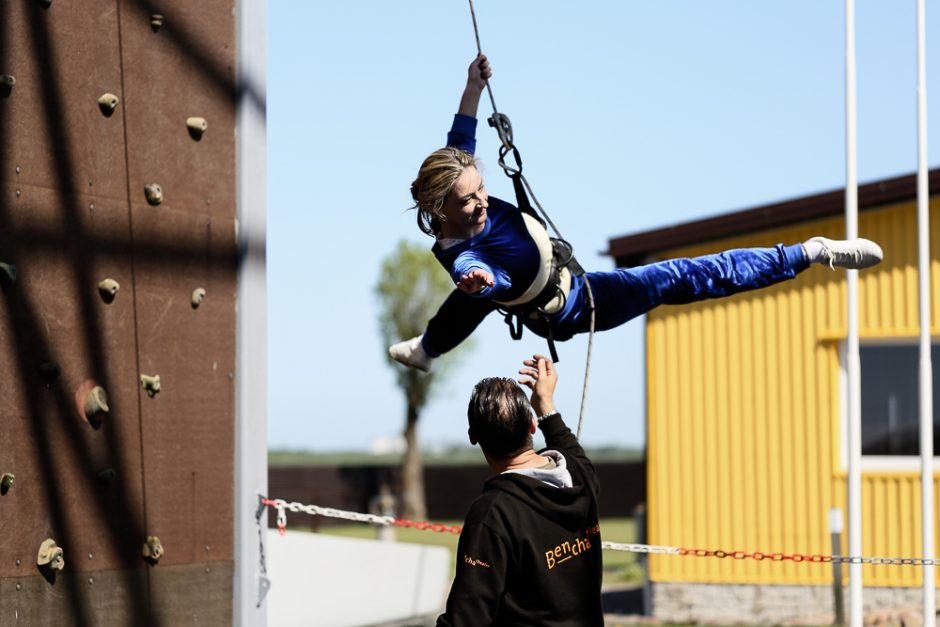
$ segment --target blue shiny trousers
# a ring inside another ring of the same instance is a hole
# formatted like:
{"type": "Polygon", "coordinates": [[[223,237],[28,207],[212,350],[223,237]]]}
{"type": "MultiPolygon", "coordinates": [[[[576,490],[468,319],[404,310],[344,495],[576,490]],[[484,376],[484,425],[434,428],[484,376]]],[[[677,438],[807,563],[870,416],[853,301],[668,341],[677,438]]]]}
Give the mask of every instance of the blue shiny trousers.
{"type": "MultiPolygon", "coordinates": [[[[683,304],[727,296],[768,286],[793,278],[810,265],[800,244],[786,246],[779,244],[770,248],[734,249],[715,254],[692,258],[678,258],[630,268],[620,268],[605,272],[590,272],[585,275],[590,284],[595,304],[595,329],[599,331],[610,330],[663,304],[683,304]]],[[[486,316],[499,306],[486,298],[473,297],[455,288],[427,326],[423,340],[424,349],[430,356],[435,357],[452,349],[469,336],[486,316]]],[[[539,336],[547,337],[550,333],[555,340],[566,340],[578,333],[588,332],[590,327],[590,310],[583,276],[573,280],[567,303],[561,311],[546,318],[523,318],[523,324],[539,336]]]]}

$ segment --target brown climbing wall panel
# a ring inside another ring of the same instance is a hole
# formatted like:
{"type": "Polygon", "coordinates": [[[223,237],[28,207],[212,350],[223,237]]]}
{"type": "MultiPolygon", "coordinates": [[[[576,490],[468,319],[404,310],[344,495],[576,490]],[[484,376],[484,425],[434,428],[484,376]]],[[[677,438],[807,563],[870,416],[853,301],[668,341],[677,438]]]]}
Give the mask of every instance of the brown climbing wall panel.
{"type": "Polygon", "coordinates": [[[132,209],[145,203],[143,191],[145,185],[155,182],[162,186],[165,198],[161,206],[178,211],[235,218],[234,103],[234,18],[231,1],[207,0],[192,2],[183,0],[159,4],[165,25],[155,34],[140,8],[143,4],[132,0],[126,0],[121,3],[121,25],[123,38],[125,114],[127,118],[128,158],[132,209]],[[186,125],[187,118],[196,116],[206,118],[209,127],[198,142],[191,138],[186,125]]]}
{"type": "Polygon", "coordinates": [[[234,99],[234,19],[231,3],[217,0],[195,3],[180,1],[161,7],[165,25],[156,33],[133,1],[122,2],[121,23],[123,41],[130,197],[137,278],[138,334],[141,373],[161,376],[161,390],[154,398],[143,397],[141,416],[145,443],[144,475],[149,532],[160,537],[168,551],[162,562],[173,564],[232,559],[233,455],[234,448],[235,222],[234,99]],[[206,117],[209,128],[198,142],[190,136],[185,121],[192,116],[206,117]],[[161,185],[165,200],[157,208],[147,203],[143,190],[151,181],[161,185]],[[198,287],[206,288],[206,301],[196,310],[191,305],[191,293],[198,287]]]}
{"type": "Polygon", "coordinates": [[[146,207],[135,217],[134,232],[146,237],[157,251],[173,250],[165,255],[135,249],[138,290],[138,329],[141,373],[160,376],[160,391],[152,397],[143,394],[141,412],[144,446],[144,477],[147,502],[148,533],[158,536],[168,550],[160,565],[232,558],[231,542],[234,487],[232,483],[234,382],[234,319],[235,287],[230,275],[235,234],[234,220],[146,207]],[[198,287],[206,288],[206,300],[195,310],[191,304],[191,292],[198,287]],[[173,273],[164,270],[172,263],[173,273]]]}
{"type": "Polygon", "coordinates": [[[141,484],[141,439],[136,380],[136,361],[130,263],[119,254],[100,256],[100,249],[127,254],[129,234],[126,205],[112,200],[60,194],[57,190],[23,185],[19,197],[11,186],[4,185],[0,194],[4,218],[0,241],[0,253],[17,263],[19,281],[0,297],[3,324],[0,328],[0,369],[10,375],[0,387],[4,429],[0,430],[0,468],[17,476],[12,490],[0,498],[0,528],[12,531],[0,548],[0,577],[35,575],[35,554],[43,538],[52,537],[65,549],[70,570],[98,570],[136,563],[126,555],[137,550],[144,524],[141,484]],[[96,430],[80,417],[74,393],[89,379],[105,387],[111,412],[96,430]],[[95,283],[107,275],[128,286],[109,306],[100,299],[95,283]],[[36,367],[44,362],[56,362],[61,374],[54,380],[43,376],[36,367]],[[110,469],[116,472],[110,484],[98,480],[98,473],[110,469]]]}
{"type": "Polygon", "coordinates": [[[17,82],[9,97],[0,96],[0,109],[4,138],[0,176],[1,181],[121,199],[126,198],[126,181],[123,126],[120,109],[110,118],[103,117],[96,101],[105,92],[121,93],[120,49],[117,34],[118,20],[116,3],[112,0],[60,1],[43,10],[37,0],[15,0],[0,4],[3,33],[0,37],[0,74],[12,74],[17,82]]]}
{"type": "Polygon", "coordinates": [[[16,264],[19,279],[0,293],[0,471],[16,475],[12,489],[0,496],[0,614],[48,624],[231,623],[234,412],[235,291],[234,1],[152,3],[142,0],[55,0],[45,9],[38,0],[15,0],[0,4],[0,72],[17,78],[12,90],[0,93],[0,263],[16,264]],[[77,390],[96,384],[106,389],[109,411],[96,427],[82,418],[77,390]],[[65,553],[65,569],[54,575],[37,570],[36,553],[44,538],[53,538],[65,553]],[[166,553],[155,567],[143,562],[140,549],[148,535],[159,536],[166,553]],[[153,399],[140,386],[139,374],[160,374],[161,390],[153,399]],[[143,185],[159,182],[166,198],[159,207],[147,204],[143,185]],[[187,132],[186,119],[203,116],[209,127],[198,141],[187,132]],[[105,302],[96,285],[108,277],[120,284],[112,302],[105,302]],[[103,115],[97,100],[107,92],[120,100],[112,115],[103,115]],[[196,309],[189,300],[194,289],[205,288],[206,300],[196,309]],[[163,28],[152,30],[150,15],[164,14],[163,28]],[[58,365],[58,377],[38,369],[49,362],[58,365]]]}

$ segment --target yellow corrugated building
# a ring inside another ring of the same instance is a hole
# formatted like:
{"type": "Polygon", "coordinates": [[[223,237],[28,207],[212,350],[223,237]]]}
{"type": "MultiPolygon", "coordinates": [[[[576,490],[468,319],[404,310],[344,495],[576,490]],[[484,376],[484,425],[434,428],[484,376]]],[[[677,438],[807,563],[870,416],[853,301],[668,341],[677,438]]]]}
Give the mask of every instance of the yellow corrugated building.
{"type": "MultiPolygon", "coordinates": [[[[846,335],[846,272],[814,266],[791,280],[764,290],[688,305],[659,307],[646,320],[648,511],[648,543],[658,545],[768,553],[832,554],[829,509],[847,510],[846,414],[843,352],[846,335]]],[[[866,448],[862,466],[863,553],[870,556],[908,557],[921,555],[920,476],[915,434],[910,434],[910,414],[916,415],[918,304],[916,189],[913,175],[862,186],[859,191],[859,234],[881,243],[886,257],[881,265],[859,272],[859,324],[863,366],[863,438],[866,448]],[[906,375],[912,358],[913,381],[906,375]]],[[[635,265],[659,259],[706,254],[732,248],[801,242],[814,235],[844,238],[844,194],[842,190],[611,240],[609,253],[622,265],[635,265]]],[[[653,583],[766,584],[832,586],[833,566],[823,564],[667,556],[650,556],[650,578],[653,583]]],[[[915,587],[921,584],[921,568],[906,566],[864,566],[864,586],[915,587]]],[[[940,197],[930,199],[932,332],[936,337],[940,292],[940,197]]],[[[940,182],[939,170],[931,172],[931,183],[940,182]]],[[[842,553],[847,554],[847,540],[843,536],[842,553]]]]}

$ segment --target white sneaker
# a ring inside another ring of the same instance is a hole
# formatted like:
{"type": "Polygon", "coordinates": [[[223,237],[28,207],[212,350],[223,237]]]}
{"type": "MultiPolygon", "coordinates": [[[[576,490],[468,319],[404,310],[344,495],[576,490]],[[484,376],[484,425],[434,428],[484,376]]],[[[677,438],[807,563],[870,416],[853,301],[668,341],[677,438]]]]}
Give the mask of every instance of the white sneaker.
{"type": "Polygon", "coordinates": [[[429,371],[431,364],[431,357],[429,357],[423,348],[422,342],[423,334],[411,339],[400,342],[389,347],[388,351],[391,358],[403,364],[420,370],[425,372],[429,371]]]}
{"type": "Polygon", "coordinates": [[[837,266],[848,269],[861,269],[876,265],[883,260],[883,251],[877,243],[863,238],[857,238],[850,240],[833,240],[823,237],[813,237],[807,242],[818,242],[822,247],[822,251],[817,257],[811,260],[820,263],[827,263],[832,270],[837,266]]]}

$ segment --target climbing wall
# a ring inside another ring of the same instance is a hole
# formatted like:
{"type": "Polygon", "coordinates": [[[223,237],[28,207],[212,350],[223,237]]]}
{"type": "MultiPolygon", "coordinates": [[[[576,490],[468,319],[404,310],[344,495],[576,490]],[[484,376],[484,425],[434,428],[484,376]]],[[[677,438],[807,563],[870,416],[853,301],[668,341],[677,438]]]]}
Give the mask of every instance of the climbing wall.
{"type": "Polygon", "coordinates": [[[232,624],[235,312],[236,283],[235,198],[234,0],[167,1],[125,0],[9,0],[0,4],[0,531],[0,625],[63,625],[232,624]]]}

